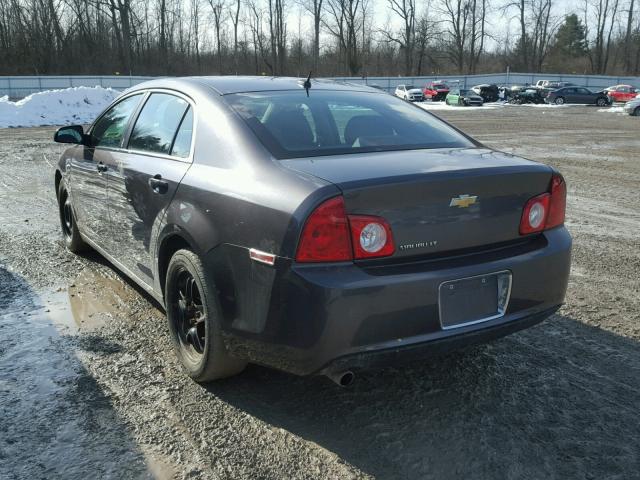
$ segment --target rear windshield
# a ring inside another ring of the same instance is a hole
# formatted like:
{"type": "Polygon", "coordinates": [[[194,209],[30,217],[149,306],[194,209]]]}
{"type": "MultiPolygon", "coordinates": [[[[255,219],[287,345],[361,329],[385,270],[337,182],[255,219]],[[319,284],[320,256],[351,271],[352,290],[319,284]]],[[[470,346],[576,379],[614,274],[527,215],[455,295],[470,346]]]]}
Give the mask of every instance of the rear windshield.
{"type": "Polygon", "coordinates": [[[432,115],[419,108],[391,95],[361,92],[312,91],[307,98],[305,91],[261,92],[226,95],[225,98],[231,106],[245,121],[273,156],[281,159],[288,158],[397,150],[470,147],[474,144],[461,134],[432,115]]]}

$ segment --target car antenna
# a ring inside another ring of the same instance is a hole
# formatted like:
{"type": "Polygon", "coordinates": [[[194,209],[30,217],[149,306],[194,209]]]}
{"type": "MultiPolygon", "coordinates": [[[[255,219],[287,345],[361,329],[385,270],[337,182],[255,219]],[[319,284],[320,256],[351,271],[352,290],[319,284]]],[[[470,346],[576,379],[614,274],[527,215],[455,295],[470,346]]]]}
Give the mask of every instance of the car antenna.
{"type": "Polygon", "coordinates": [[[310,71],[308,76],[306,80],[304,81],[303,86],[303,87],[306,91],[307,97],[309,97],[309,91],[312,85],[311,84],[311,80],[312,71],[310,71]]]}

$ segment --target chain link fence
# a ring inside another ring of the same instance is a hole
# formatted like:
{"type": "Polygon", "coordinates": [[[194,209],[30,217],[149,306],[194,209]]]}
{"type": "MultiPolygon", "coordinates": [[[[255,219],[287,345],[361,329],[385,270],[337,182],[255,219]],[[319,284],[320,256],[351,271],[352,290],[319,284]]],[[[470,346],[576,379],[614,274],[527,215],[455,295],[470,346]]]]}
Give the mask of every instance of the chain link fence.
{"type": "MultiPolygon", "coordinates": [[[[627,77],[583,75],[536,74],[530,73],[500,73],[492,74],[441,76],[397,77],[335,77],[336,80],[354,83],[373,85],[392,93],[396,86],[402,84],[420,87],[434,80],[443,81],[449,84],[466,88],[479,84],[516,85],[531,85],[542,79],[568,82],[593,89],[602,89],[612,85],[627,84],[640,87],[640,77],[627,77]]],[[[82,86],[92,87],[97,86],[119,90],[124,90],[136,84],[156,77],[134,76],[8,76],[0,77],[0,96],[8,96],[12,101],[40,91],[82,86]]]]}

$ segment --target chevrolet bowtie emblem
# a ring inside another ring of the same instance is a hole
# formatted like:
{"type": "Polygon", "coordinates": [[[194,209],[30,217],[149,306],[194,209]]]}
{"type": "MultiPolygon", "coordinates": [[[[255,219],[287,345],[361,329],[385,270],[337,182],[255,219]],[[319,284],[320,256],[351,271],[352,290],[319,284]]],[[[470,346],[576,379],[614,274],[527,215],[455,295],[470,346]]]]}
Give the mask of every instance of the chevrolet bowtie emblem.
{"type": "Polygon", "coordinates": [[[478,196],[464,194],[457,197],[452,198],[449,205],[451,207],[467,208],[471,205],[476,203],[478,196]]]}

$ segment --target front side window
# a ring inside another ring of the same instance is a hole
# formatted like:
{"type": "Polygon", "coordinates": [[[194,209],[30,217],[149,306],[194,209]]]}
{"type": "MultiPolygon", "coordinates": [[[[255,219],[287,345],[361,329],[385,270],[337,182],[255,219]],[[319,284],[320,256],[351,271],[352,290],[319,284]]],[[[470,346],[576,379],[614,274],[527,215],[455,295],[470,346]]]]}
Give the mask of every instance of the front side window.
{"type": "Polygon", "coordinates": [[[100,147],[107,147],[116,148],[120,147],[128,123],[131,116],[137,107],[142,97],[142,93],[128,97],[112,107],[96,122],[91,132],[92,142],[93,146],[100,147]]]}
{"type": "Polygon", "coordinates": [[[189,105],[187,101],[174,95],[162,93],[152,93],[143,107],[135,123],[128,145],[129,149],[165,154],[169,155],[179,126],[189,105]]]}
{"type": "Polygon", "coordinates": [[[473,143],[461,134],[432,115],[393,96],[362,92],[311,91],[309,97],[303,91],[239,93],[225,96],[225,100],[244,120],[264,145],[277,158],[290,158],[351,153],[414,149],[471,147],[473,143]]]}

